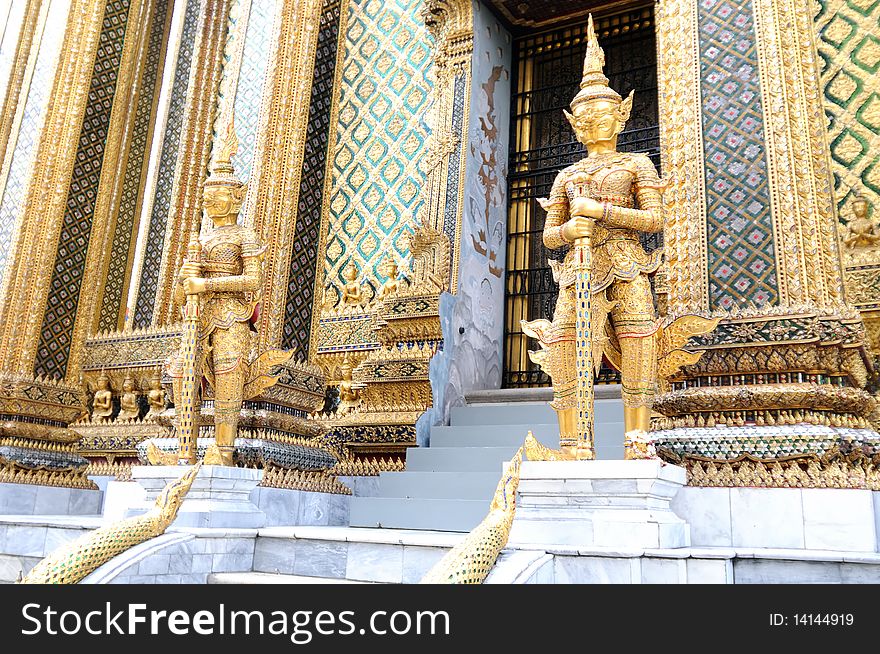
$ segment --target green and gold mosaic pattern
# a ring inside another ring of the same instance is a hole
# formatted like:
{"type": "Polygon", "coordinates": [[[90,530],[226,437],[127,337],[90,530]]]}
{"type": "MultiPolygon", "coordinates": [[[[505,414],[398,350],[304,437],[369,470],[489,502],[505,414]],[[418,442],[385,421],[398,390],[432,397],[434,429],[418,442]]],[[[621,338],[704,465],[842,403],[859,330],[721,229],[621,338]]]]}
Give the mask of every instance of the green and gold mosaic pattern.
{"type": "Polygon", "coordinates": [[[842,218],[852,216],[849,208],[854,190],[860,190],[872,206],[870,217],[876,218],[880,200],[880,2],[876,0],[818,0],[815,4],[818,12],[815,16],[816,38],[821,66],[821,81],[824,94],[825,111],[829,119],[829,139],[835,183],[835,195],[842,218]]]}
{"type": "Polygon", "coordinates": [[[341,272],[351,260],[357,265],[365,290],[371,298],[386,278],[380,265],[387,254],[401,258],[408,252],[407,242],[414,225],[425,175],[417,166],[430,130],[426,122],[431,84],[428,75],[431,65],[430,37],[420,16],[423,0],[351,0],[344,10],[345,29],[339,43],[343,49],[336,132],[330,147],[333,180],[329,199],[329,216],[324,226],[326,250],[324,286],[333,286],[340,291],[344,282],[341,272]]]}

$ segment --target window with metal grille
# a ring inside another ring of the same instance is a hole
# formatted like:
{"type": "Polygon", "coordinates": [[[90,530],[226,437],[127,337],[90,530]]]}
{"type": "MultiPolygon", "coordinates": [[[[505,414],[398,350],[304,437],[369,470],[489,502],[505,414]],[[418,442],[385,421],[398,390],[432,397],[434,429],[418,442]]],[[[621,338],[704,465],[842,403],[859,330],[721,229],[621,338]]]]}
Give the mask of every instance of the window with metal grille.
{"type": "MultiPolygon", "coordinates": [[[[518,38],[514,48],[514,92],[512,96],[510,154],[505,316],[504,369],[503,385],[508,388],[546,386],[550,384],[548,376],[529,360],[528,350],[537,348],[538,344],[521,332],[521,321],[552,317],[558,291],[548,263],[549,258],[563,258],[564,251],[547,251],[542,242],[545,213],[536,199],[547,197],[556,173],[586,155],[584,146],[577,141],[563,113],[579,89],[586,46],[586,22],[518,38]]],[[[605,53],[605,73],[611,86],[623,96],[635,89],[632,115],[618,141],[619,151],[646,152],[659,168],[659,139],[655,34],[652,6],[619,14],[593,18],[598,38],[605,53]]],[[[618,383],[619,373],[603,366],[598,383],[618,383]]],[[[643,237],[643,244],[649,251],[661,245],[662,233],[643,237]]]]}

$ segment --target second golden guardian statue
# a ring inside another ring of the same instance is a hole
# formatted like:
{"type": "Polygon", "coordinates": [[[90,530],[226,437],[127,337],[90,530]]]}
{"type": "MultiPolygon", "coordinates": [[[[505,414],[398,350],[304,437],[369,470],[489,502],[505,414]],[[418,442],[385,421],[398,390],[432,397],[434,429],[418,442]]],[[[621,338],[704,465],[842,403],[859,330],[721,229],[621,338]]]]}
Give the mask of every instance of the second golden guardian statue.
{"type": "MultiPolygon", "coordinates": [[[[592,377],[604,357],[621,372],[627,458],[637,458],[650,427],[651,408],[656,394],[661,326],[655,311],[649,277],[661,265],[661,249],[647,254],[640,243],[639,233],[663,231],[662,193],[665,184],[646,154],[619,152],[616,143],[632,110],[633,92],[625,99],[608,86],[608,78],[603,74],[604,58],[590,16],[587,31],[588,42],[580,89],[571,103],[571,113],[565,112],[578,140],[586,146],[587,156],[561,171],[554,180],[549,198],[539,200],[547,213],[543,235],[544,245],[551,250],[571,246],[562,262],[550,262],[560,291],[552,320],[523,321],[523,332],[537,339],[542,349],[529,354],[552,378],[554,402],[559,422],[561,451],[557,458],[594,459],[592,425],[592,377]]],[[[713,329],[717,321],[699,321],[701,329],[693,334],[713,329]]]]}

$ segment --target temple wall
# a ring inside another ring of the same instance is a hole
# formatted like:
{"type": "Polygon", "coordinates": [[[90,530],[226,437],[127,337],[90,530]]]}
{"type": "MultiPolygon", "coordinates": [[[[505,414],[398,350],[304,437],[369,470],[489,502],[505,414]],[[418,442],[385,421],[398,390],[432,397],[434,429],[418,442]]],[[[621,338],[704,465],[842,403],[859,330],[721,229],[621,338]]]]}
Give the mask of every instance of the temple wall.
{"type": "Polygon", "coordinates": [[[474,39],[466,153],[464,199],[459,229],[457,293],[453,296],[446,294],[441,298],[440,315],[444,338],[443,351],[434,356],[431,366],[431,379],[434,396],[433,420],[445,420],[450,407],[463,403],[464,394],[470,391],[500,387],[502,366],[507,195],[507,160],[509,148],[511,36],[494,15],[480,2],[474,2],[474,39]]]}
{"type": "Polygon", "coordinates": [[[323,259],[316,288],[323,289],[334,300],[341,294],[343,269],[352,261],[358,268],[361,283],[368,298],[372,298],[387,278],[382,265],[387,255],[404,262],[401,277],[405,277],[410,238],[421,202],[420,194],[427,173],[420,165],[429,134],[428,120],[431,86],[431,41],[420,14],[423,0],[399,0],[384,3],[377,0],[350,0],[341,7],[340,45],[329,149],[330,174],[323,204],[321,247],[323,259]]]}

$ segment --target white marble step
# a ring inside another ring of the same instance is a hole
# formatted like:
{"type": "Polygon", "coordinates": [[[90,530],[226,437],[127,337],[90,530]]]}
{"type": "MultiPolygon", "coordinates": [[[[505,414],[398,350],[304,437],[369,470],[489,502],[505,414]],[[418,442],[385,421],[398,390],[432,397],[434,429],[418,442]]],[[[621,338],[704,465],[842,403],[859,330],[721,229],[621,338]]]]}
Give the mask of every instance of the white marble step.
{"type": "Polygon", "coordinates": [[[382,497],[395,498],[458,499],[490,500],[497,486],[500,476],[500,472],[464,472],[460,471],[448,472],[405,471],[381,473],[379,482],[382,497]]]}
{"type": "Polygon", "coordinates": [[[315,577],[311,576],[254,572],[213,573],[208,575],[206,583],[214,585],[258,585],[287,584],[353,584],[372,583],[339,578],[315,577]]]}
{"type": "MultiPolygon", "coordinates": [[[[433,471],[442,472],[446,471],[491,472],[500,475],[503,468],[503,463],[511,458],[516,452],[518,445],[496,447],[444,447],[412,448],[407,453],[406,471],[433,471]]],[[[379,495],[382,491],[380,482],[379,495]]]]}
{"type": "MultiPolygon", "coordinates": [[[[512,446],[517,447],[523,443],[526,434],[531,431],[538,441],[549,447],[555,448],[559,446],[558,423],[543,425],[539,424],[525,425],[496,425],[436,426],[431,429],[431,447],[497,447],[512,446]]],[[[623,455],[622,445],[624,430],[623,422],[596,423],[594,431],[596,446],[607,448],[620,444],[620,459],[623,455]]]]}
{"type": "MultiPolygon", "coordinates": [[[[492,402],[466,405],[452,408],[450,422],[451,426],[466,425],[542,424],[551,424],[556,421],[556,414],[547,402],[492,402]]],[[[621,400],[615,399],[595,400],[595,420],[597,424],[604,422],[623,422],[623,406],[621,400]]]]}
{"type": "Polygon", "coordinates": [[[350,524],[354,527],[380,527],[392,529],[406,529],[448,531],[469,531],[479,524],[488,512],[489,502],[484,500],[443,499],[371,497],[352,498],[350,524]]]}
{"type": "Polygon", "coordinates": [[[431,428],[431,447],[462,447],[485,446],[517,446],[523,442],[526,434],[530,431],[541,442],[549,446],[558,445],[558,424],[552,424],[491,425],[435,426],[431,428]]]}
{"type": "Polygon", "coordinates": [[[257,572],[313,578],[392,583],[415,583],[452,547],[459,542],[465,535],[435,531],[418,530],[345,528],[335,527],[276,527],[260,530],[255,545],[253,570],[257,572]]]}

